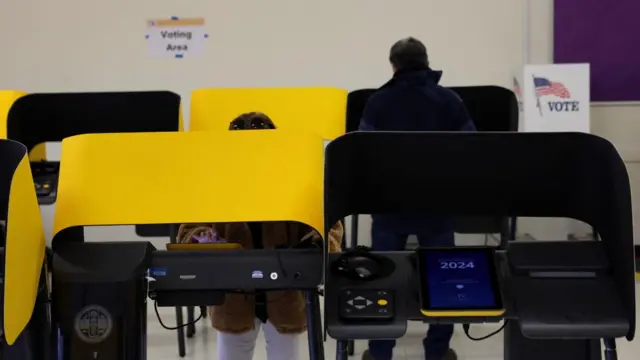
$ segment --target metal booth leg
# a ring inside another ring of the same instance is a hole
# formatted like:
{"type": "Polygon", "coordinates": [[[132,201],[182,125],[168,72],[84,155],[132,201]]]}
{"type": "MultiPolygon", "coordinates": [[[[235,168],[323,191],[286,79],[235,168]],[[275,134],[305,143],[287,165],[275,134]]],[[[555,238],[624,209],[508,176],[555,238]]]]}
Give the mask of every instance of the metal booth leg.
{"type": "Polygon", "coordinates": [[[511,241],[515,241],[517,236],[517,217],[511,217],[509,223],[509,232],[508,236],[510,237],[506,238],[511,241]]]}
{"type": "Polygon", "coordinates": [[[191,338],[195,335],[196,331],[195,324],[194,325],[195,313],[195,307],[191,306],[187,306],[187,325],[186,336],[187,338],[191,338]]]}
{"type": "Polygon", "coordinates": [[[355,341],[353,340],[348,340],[347,348],[347,352],[349,356],[353,356],[355,352],[355,341]]]}
{"type": "Polygon", "coordinates": [[[307,320],[308,326],[308,334],[309,352],[310,360],[325,360],[324,353],[321,316],[320,312],[319,299],[318,295],[316,291],[305,291],[307,320]]]}
{"type": "Polygon", "coordinates": [[[358,224],[359,222],[358,215],[352,215],[351,220],[350,249],[355,249],[358,245],[358,224]]]}
{"type": "MultiPolygon", "coordinates": [[[[182,312],[182,307],[176,307],[176,320],[178,343],[178,353],[180,357],[185,357],[186,353],[185,337],[183,313],[182,312]]],[[[178,225],[172,224],[169,227],[169,233],[170,243],[177,243],[177,239],[178,225]]]]}
{"type": "Polygon", "coordinates": [[[336,346],[336,359],[339,360],[347,360],[349,355],[348,350],[349,342],[351,342],[354,340],[338,340],[336,346]]]}
{"type": "Polygon", "coordinates": [[[177,330],[178,342],[178,353],[180,357],[185,357],[186,353],[185,344],[185,336],[183,324],[183,318],[182,307],[176,307],[176,320],[178,328],[177,330]]]}

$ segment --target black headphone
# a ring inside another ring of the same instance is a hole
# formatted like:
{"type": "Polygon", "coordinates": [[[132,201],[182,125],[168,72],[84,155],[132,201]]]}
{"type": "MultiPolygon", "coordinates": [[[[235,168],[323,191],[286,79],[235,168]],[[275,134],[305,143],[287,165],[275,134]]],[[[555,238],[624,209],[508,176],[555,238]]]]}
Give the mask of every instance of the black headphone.
{"type": "Polygon", "coordinates": [[[356,249],[348,251],[339,256],[332,264],[332,271],[338,275],[346,277],[353,280],[366,281],[370,281],[388,276],[395,270],[395,263],[386,257],[371,253],[369,247],[359,246],[356,249]]]}

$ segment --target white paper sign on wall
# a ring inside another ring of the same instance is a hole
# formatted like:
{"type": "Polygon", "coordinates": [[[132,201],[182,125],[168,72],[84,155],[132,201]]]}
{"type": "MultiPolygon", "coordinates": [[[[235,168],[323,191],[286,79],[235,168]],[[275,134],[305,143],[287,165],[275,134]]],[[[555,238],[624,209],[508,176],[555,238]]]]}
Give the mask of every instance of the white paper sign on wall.
{"type": "Polygon", "coordinates": [[[205,31],[205,18],[184,18],[172,17],[164,19],[152,19],[147,21],[147,32],[146,36],[150,56],[157,58],[183,58],[203,56],[205,51],[205,39],[208,37],[205,31]]]}
{"type": "Polygon", "coordinates": [[[523,130],[527,132],[590,132],[590,74],[589,64],[555,64],[551,65],[525,65],[523,80],[524,114],[523,130]]]}

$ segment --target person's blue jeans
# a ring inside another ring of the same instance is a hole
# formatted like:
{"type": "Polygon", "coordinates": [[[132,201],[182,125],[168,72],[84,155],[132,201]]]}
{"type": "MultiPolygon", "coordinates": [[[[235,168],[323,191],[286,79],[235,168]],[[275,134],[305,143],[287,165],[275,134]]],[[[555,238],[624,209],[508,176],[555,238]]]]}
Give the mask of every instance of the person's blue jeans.
{"type": "MultiPolygon", "coordinates": [[[[443,358],[449,348],[450,343],[454,330],[454,325],[430,325],[426,336],[423,341],[423,345],[425,353],[425,358],[429,360],[438,360],[443,358]]],[[[390,226],[378,224],[374,219],[372,226],[372,250],[377,251],[400,251],[405,249],[409,234],[395,232],[390,226]]],[[[391,360],[396,342],[395,340],[371,340],[369,343],[369,353],[376,360],[391,360]]],[[[416,234],[421,247],[446,246],[454,246],[454,234],[452,231],[437,235],[429,234],[416,234]]]]}

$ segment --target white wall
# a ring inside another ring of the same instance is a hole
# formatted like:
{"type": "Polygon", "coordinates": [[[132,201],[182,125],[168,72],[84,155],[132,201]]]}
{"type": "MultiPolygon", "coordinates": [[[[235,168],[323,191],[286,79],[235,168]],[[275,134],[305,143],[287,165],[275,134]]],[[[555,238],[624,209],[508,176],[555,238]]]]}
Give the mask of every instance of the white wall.
{"type": "MultiPolygon", "coordinates": [[[[510,86],[512,74],[523,65],[524,25],[524,0],[328,0],[317,2],[298,0],[177,1],[159,0],[114,0],[103,2],[88,0],[23,0],[0,2],[0,42],[4,47],[4,55],[0,61],[0,88],[20,89],[31,92],[150,89],[170,89],[183,95],[188,119],[188,94],[195,88],[222,86],[280,86],[327,85],[353,89],[378,86],[388,79],[390,71],[387,59],[389,46],[397,39],[411,35],[422,39],[428,47],[433,66],[445,70],[444,85],[465,85],[490,84],[510,86]],[[200,59],[177,59],[158,60],[148,57],[145,36],[145,20],[171,16],[206,17],[207,55],[200,59]]],[[[629,131],[639,127],[632,120],[640,112],[634,107],[595,107],[593,111],[595,131],[613,139],[630,161],[640,158],[640,150],[630,142],[633,136],[629,131]]],[[[531,54],[533,62],[548,62],[551,58],[551,0],[533,0],[531,7],[531,54]]],[[[131,229],[116,232],[93,228],[90,238],[118,237],[133,238],[131,229]]],[[[43,210],[46,224],[50,228],[53,209],[49,207],[43,210]]],[[[568,226],[560,221],[553,231],[561,236],[568,226]]],[[[534,233],[550,227],[533,223],[529,230],[534,233]]],[[[361,235],[366,236],[368,221],[362,221],[361,235]]]]}

